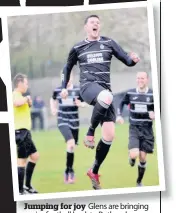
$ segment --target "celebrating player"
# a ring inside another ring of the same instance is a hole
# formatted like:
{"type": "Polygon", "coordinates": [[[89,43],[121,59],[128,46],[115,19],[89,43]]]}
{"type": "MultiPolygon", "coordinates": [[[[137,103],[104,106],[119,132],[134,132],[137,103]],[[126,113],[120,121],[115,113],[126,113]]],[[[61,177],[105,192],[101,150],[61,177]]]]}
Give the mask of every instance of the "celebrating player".
{"type": "Polygon", "coordinates": [[[31,119],[30,108],[32,104],[32,101],[30,96],[23,97],[23,94],[25,94],[28,88],[28,81],[27,76],[26,76],[22,74],[17,74],[14,79],[14,85],[13,98],[14,114],[15,132],[17,148],[18,156],[18,172],[19,188],[19,192],[22,196],[22,194],[31,193],[38,193],[31,185],[31,180],[34,170],[35,167],[39,157],[39,154],[32,140],[32,137],[30,132],[31,128],[31,119]],[[23,186],[24,182],[24,176],[26,176],[26,179],[25,186],[23,186]],[[29,160],[27,164],[27,161],[27,160],[29,156],[29,160]]]}
{"type": "Polygon", "coordinates": [[[75,146],[76,145],[78,144],[79,128],[79,116],[78,107],[84,107],[85,103],[80,100],[80,91],[79,87],[73,85],[73,79],[71,74],[69,81],[67,85],[68,95],[67,99],[62,99],[60,95],[61,89],[63,88],[59,87],[54,90],[52,98],[50,100],[50,105],[51,111],[53,115],[58,115],[58,127],[65,140],[67,144],[66,163],[66,167],[64,175],[64,179],[65,183],[74,183],[75,181],[75,176],[73,167],[75,146]],[[58,110],[59,107],[59,112],[58,110]]]}
{"type": "Polygon", "coordinates": [[[129,162],[131,166],[134,166],[137,158],[139,157],[138,174],[137,182],[137,186],[142,186],[142,181],[146,168],[146,159],[147,153],[153,153],[154,145],[154,138],[152,125],[155,118],[154,109],[153,90],[148,88],[148,80],[149,82],[148,74],[142,71],[137,73],[137,88],[129,90],[125,95],[122,100],[119,106],[117,114],[118,113],[117,122],[123,125],[124,121],[121,115],[124,105],[130,104],[130,115],[129,120],[130,124],[129,129],[129,146],[128,144],[129,152],[129,162]]]}
{"type": "Polygon", "coordinates": [[[110,71],[111,59],[113,55],[122,62],[128,66],[134,66],[139,60],[138,56],[134,53],[127,54],[115,41],[111,39],[106,37],[100,36],[100,18],[96,15],[92,15],[86,18],[84,27],[88,38],[73,46],[69,54],[66,66],[65,66],[63,71],[62,90],[61,94],[62,98],[66,98],[68,94],[66,87],[67,83],[69,80],[70,74],[73,67],[78,61],[80,68],[80,93],[83,100],[94,107],[91,119],[91,124],[89,128],[84,142],[87,147],[92,148],[95,146],[94,137],[96,127],[101,123],[102,127],[102,137],[97,145],[95,161],[93,167],[89,170],[87,174],[92,181],[92,185],[94,189],[100,189],[99,177],[98,173],[100,166],[106,157],[113,140],[114,139],[116,115],[115,110],[112,104],[113,98],[110,82],[110,71]]]}

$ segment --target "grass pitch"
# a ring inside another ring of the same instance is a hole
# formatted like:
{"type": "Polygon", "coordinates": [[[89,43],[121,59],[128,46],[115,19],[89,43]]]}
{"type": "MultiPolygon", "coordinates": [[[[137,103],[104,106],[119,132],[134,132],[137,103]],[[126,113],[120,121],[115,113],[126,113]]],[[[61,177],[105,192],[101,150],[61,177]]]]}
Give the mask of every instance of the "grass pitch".
{"type": "MultiPolygon", "coordinates": [[[[71,185],[64,184],[63,176],[65,168],[66,160],[66,145],[64,139],[59,131],[60,130],[55,130],[39,132],[32,132],[33,139],[40,154],[40,158],[34,172],[33,177],[32,183],[35,188],[41,193],[65,192],[72,191],[77,191],[92,190],[91,183],[89,179],[86,175],[87,170],[91,167],[94,161],[95,153],[95,149],[91,150],[85,147],[82,142],[87,130],[87,127],[81,127],[79,135],[79,144],[76,149],[75,153],[75,157],[74,168],[76,176],[76,183],[71,185]]],[[[116,137],[112,145],[109,153],[107,157],[101,167],[99,172],[102,176],[100,178],[102,188],[106,189],[119,188],[135,187],[137,175],[137,166],[138,162],[136,162],[136,166],[131,168],[128,163],[128,124],[116,126],[116,137]]],[[[155,151],[153,155],[148,155],[147,162],[147,167],[143,182],[144,186],[155,186],[159,185],[158,167],[156,149],[156,143],[155,146],[155,151]]],[[[101,134],[100,128],[97,128],[95,137],[97,144],[101,134]]]]}

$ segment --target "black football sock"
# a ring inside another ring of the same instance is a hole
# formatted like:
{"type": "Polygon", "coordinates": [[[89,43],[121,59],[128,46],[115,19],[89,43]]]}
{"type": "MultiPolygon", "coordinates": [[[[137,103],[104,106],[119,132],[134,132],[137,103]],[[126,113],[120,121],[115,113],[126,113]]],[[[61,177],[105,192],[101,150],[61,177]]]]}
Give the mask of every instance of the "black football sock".
{"type": "Polygon", "coordinates": [[[129,158],[129,162],[131,166],[134,166],[136,161],[136,159],[129,158]]]}
{"type": "Polygon", "coordinates": [[[67,150],[66,164],[66,172],[65,170],[66,173],[71,172],[73,171],[73,167],[74,157],[74,152],[68,152],[67,150]]]}
{"type": "Polygon", "coordinates": [[[146,169],[146,162],[140,162],[138,166],[138,174],[137,183],[141,183],[142,180],[146,169]]]}
{"type": "Polygon", "coordinates": [[[95,174],[99,174],[98,173],[100,167],[107,155],[111,146],[112,142],[108,142],[102,139],[101,139],[98,144],[96,150],[96,155],[94,164],[92,168],[92,172],[95,174]]]}
{"type": "Polygon", "coordinates": [[[135,163],[136,161],[136,159],[131,159],[132,163],[135,163]]]}
{"type": "Polygon", "coordinates": [[[23,191],[24,176],[25,174],[25,167],[18,167],[18,174],[19,188],[19,192],[22,193],[23,191]]]}
{"type": "Polygon", "coordinates": [[[103,102],[101,102],[101,104],[98,102],[97,102],[94,107],[91,119],[91,126],[90,126],[88,131],[87,134],[89,136],[94,136],[94,134],[95,130],[104,116],[106,112],[109,107],[109,105],[108,105],[103,102]]]}
{"type": "Polygon", "coordinates": [[[26,185],[27,187],[31,187],[31,181],[34,169],[36,165],[35,163],[29,161],[26,167],[26,185]]]}

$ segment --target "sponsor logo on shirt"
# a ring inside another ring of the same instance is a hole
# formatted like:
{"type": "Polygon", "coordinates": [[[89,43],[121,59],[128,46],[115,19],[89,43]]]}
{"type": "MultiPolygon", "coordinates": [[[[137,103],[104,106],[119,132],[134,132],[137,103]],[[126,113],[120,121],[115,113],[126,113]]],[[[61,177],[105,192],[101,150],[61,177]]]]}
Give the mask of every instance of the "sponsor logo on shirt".
{"type": "Polygon", "coordinates": [[[100,63],[104,61],[103,56],[103,54],[101,53],[90,53],[92,54],[88,54],[87,57],[87,62],[90,63],[100,63]]]}

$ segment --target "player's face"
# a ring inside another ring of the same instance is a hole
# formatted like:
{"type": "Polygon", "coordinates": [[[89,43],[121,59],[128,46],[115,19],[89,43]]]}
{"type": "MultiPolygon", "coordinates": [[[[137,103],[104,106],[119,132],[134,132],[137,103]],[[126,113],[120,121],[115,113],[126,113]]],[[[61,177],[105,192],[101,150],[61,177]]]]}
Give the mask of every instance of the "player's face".
{"type": "Polygon", "coordinates": [[[92,18],[89,18],[85,26],[85,30],[87,34],[88,39],[90,39],[95,40],[99,38],[100,34],[100,21],[99,19],[95,17],[90,17],[92,18]]]}
{"type": "Polygon", "coordinates": [[[26,93],[28,88],[28,80],[26,78],[22,81],[24,82],[20,82],[19,85],[22,93],[26,93]]]}
{"type": "Polygon", "coordinates": [[[147,73],[143,72],[139,72],[137,75],[137,84],[140,89],[142,89],[148,86],[148,78],[147,73]]]}

